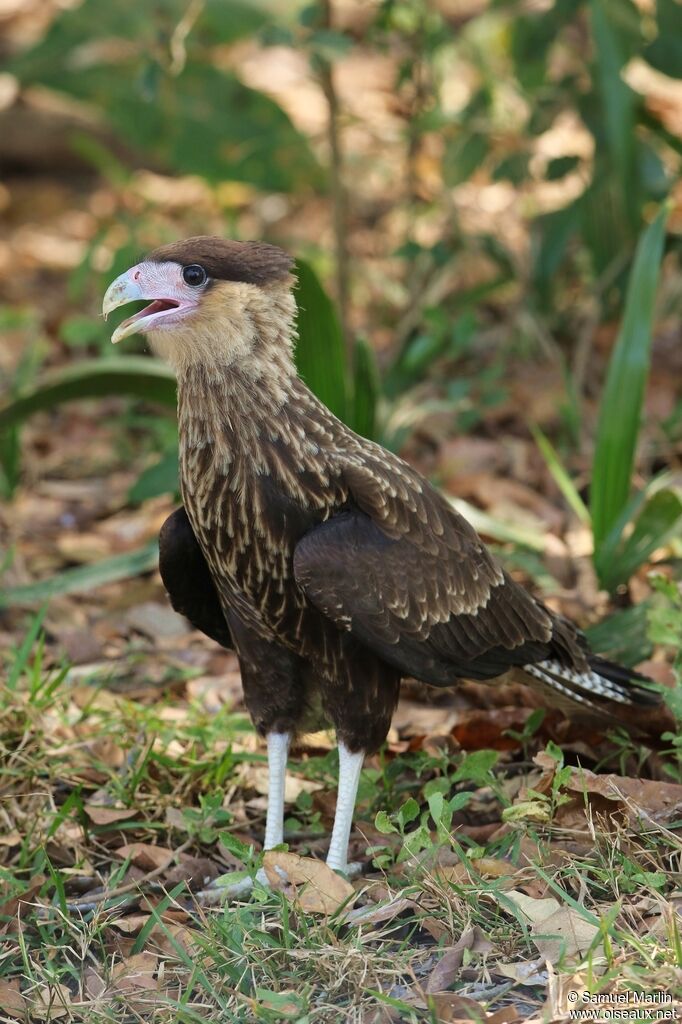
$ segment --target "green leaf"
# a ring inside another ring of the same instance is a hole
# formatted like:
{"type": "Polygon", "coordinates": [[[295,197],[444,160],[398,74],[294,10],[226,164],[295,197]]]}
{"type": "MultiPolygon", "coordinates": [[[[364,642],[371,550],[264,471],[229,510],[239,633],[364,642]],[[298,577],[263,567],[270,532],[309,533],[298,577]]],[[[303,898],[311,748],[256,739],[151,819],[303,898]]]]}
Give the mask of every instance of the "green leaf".
{"type": "Polygon", "coordinates": [[[345,351],[340,325],[334,307],[311,266],[305,260],[297,260],[296,271],[298,278],[296,297],[298,308],[298,337],[295,356],[299,374],[319,399],[338,417],[346,422],[348,413],[348,394],[345,351]]]}
{"type": "Polygon", "coordinates": [[[378,831],[383,834],[388,834],[397,833],[397,829],[390,820],[389,816],[386,811],[382,811],[377,812],[375,819],[375,826],[378,831]]]}
{"type": "Polygon", "coordinates": [[[445,184],[449,187],[454,187],[468,180],[474,172],[484,161],[489,151],[489,144],[486,135],[475,133],[471,134],[464,128],[458,136],[447,144],[443,166],[443,173],[445,184]]]}
{"type": "Polygon", "coordinates": [[[586,524],[590,524],[590,514],[578,491],[563,465],[557,452],[549,440],[537,425],[531,424],[529,426],[535,440],[556,483],[567,502],[581,521],[586,524]]]}
{"type": "Polygon", "coordinates": [[[636,95],[624,81],[621,72],[627,60],[627,48],[622,27],[614,16],[613,5],[605,0],[591,0],[591,19],[599,84],[604,111],[604,119],[612,169],[620,177],[621,195],[624,208],[634,212],[633,205],[636,198],[634,194],[635,113],[637,100],[636,95]]]}
{"type": "Polygon", "coordinates": [[[161,4],[140,4],[137,0],[88,0],[55,18],[44,38],[34,48],[18,56],[9,67],[25,85],[39,84],[67,93],[94,106],[128,145],[152,158],[155,164],[180,173],[198,174],[211,181],[238,180],[263,190],[290,191],[302,184],[322,185],[322,174],[306,140],[279,105],[268,96],[244,85],[232,71],[213,62],[217,47],[252,35],[268,18],[252,4],[211,0],[201,5],[189,35],[180,42],[175,31],[188,10],[185,0],[166,0],[161,4]]]}
{"type": "Polygon", "coordinates": [[[593,464],[590,502],[597,564],[600,543],[605,537],[628,501],[644,394],[649,372],[652,328],[655,300],[669,208],[666,203],[643,233],[638,244],[627,290],[623,321],[609,365],[606,384],[600,407],[595,454],[593,464]]]}
{"type": "Polygon", "coordinates": [[[419,805],[414,798],[409,798],[401,807],[398,812],[397,819],[402,829],[419,815],[419,805]]]}
{"type": "Polygon", "coordinates": [[[21,394],[0,410],[0,431],[22,422],[35,412],[48,410],[63,402],[113,395],[127,395],[175,409],[176,405],[176,391],[174,374],[169,367],[159,361],[143,357],[130,356],[113,359],[103,359],[82,362],[47,376],[36,387],[21,394]]]}
{"type": "Polygon", "coordinates": [[[350,424],[354,431],[364,437],[371,439],[376,438],[376,421],[377,407],[380,385],[378,370],[373,350],[362,338],[356,342],[354,353],[353,382],[353,411],[350,424]]]}
{"type": "Polygon", "coordinates": [[[132,504],[137,504],[156,496],[169,493],[174,494],[179,491],[178,460],[178,451],[176,445],[172,450],[163,455],[159,460],[143,471],[128,492],[128,499],[132,504]]]}
{"type": "Polygon", "coordinates": [[[627,582],[640,566],[644,564],[655,550],[665,544],[682,527],[682,497],[671,488],[655,492],[644,504],[635,522],[632,532],[604,557],[603,550],[595,561],[598,568],[600,581],[605,588],[612,592],[620,585],[627,582]]]}
{"type": "Polygon", "coordinates": [[[580,158],[574,155],[572,156],[564,156],[555,158],[548,161],[545,176],[547,180],[552,181],[558,180],[564,177],[578,166],[580,162],[580,158]]]}
{"type": "Polygon", "coordinates": [[[650,599],[635,606],[617,612],[584,631],[592,649],[600,654],[629,667],[639,664],[651,655],[652,645],[647,633],[647,618],[651,603],[650,599]]]}
{"type": "Polygon", "coordinates": [[[158,561],[158,543],[155,539],[142,548],[106,559],[94,564],[70,569],[41,581],[14,587],[5,587],[0,593],[0,608],[15,606],[29,606],[36,603],[41,603],[57,595],[86,592],[98,586],[137,576],[154,569],[158,561]]]}

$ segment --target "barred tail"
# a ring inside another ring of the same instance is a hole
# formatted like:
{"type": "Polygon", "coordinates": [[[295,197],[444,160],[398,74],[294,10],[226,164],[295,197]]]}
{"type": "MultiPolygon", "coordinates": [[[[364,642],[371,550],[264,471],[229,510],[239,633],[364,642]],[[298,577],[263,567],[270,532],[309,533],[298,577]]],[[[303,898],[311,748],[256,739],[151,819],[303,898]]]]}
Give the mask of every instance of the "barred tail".
{"type": "Polygon", "coordinates": [[[590,653],[588,657],[588,671],[580,672],[552,659],[524,666],[523,670],[545,688],[549,688],[569,700],[594,710],[605,711],[608,703],[635,706],[650,707],[658,705],[661,701],[660,694],[646,685],[652,682],[644,676],[622,666],[590,653]]]}

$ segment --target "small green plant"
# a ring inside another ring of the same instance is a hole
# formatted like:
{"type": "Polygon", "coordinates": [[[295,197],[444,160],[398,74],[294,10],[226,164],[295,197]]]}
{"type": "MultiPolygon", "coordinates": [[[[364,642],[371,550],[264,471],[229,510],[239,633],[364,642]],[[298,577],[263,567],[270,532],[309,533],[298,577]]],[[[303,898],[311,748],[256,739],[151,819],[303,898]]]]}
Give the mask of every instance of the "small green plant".
{"type": "Polygon", "coordinates": [[[558,486],[578,518],[591,527],[594,545],[593,560],[600,584],[611,593],[627,581],[655,550],[667,542],[682,523],[682,496],[665,476],[656,478],[644,489],[632,495],[631,490],[638,436],[641,428],[643,401],[649,373],[655,299],[664,244],[668,206],[664,205],[640,238],[627,289],[624,317],[608,369],[605,389],[600,403],[599,422],[591,476],[589,508],[584,502],[553,446],[537,427],[533,428],[537,443],[558,486]]]}

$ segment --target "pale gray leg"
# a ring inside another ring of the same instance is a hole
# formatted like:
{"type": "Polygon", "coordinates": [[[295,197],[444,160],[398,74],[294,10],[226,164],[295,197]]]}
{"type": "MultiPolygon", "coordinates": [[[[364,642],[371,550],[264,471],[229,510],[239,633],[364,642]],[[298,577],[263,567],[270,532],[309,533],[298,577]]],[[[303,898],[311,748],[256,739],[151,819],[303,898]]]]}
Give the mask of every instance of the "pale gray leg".
{"type": "Polygon", "coordinates": [[[339,762],[339,777],[337,795],[337,803],[333,828],[326,864],[334,870],[345,872],[347,868],[348,845],[361,770],[364,758],[364,752],[351,753],[342,741],[338,743],[339,762]]]}
{"type": "Polygon", "coordinates": [[[290,734],[272,732],[267,735],[268,763],[269,772],[268,785],[268,801],[264,845],[264,850],[268,850],[283,843],[284,798],[285,792],[286,768],[290,739],[290,734]]]}
{"type": "MultiPolygon", "coordinates": [[[[272,732],[267,735],[268,767],[268,801],[264,842],[264,849],[269,850],[283,843],[284,798],[285,790],[286,768],[290,738],[290,734],[272,732]]],[[[239,879],[231,883],[225,881],[213,891],[217,896],[216,901],[245,898],[253,887],[253,880],[248,877],[239,879]]],[[[255,877],[265,886],[269,884],[264,869],[260,868],[255,877]]],[[[210,903],[212,899],[207,895],[212,890],[206,890],[199,896],[207,896],[205,902],[210,903]]]]}

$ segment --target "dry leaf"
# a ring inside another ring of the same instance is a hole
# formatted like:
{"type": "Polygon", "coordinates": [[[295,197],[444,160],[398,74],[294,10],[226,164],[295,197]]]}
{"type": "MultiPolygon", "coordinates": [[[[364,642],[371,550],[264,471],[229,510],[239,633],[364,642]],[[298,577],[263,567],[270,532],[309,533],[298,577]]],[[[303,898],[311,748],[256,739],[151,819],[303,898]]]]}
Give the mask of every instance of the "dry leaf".
{"type": "Polygon", "coordinates": [[[87,965],[84,971],[83,976],[85,990],[90,999],[94,1001],[98,1000],[105,993],[107,986],[105,981],[94,967],[87,965]]]}
{"type": "Polygon", "coordinates": [[[114,966],[112,972],[112,985],[118,992],[128,994],[136,994],[143,990],[154,990],[158,988],[158,983],[154,976],[158,961],[156,954],[149,952],[143,952],[134,955],[114,966]]]}
{"type": "Polygon", "coordinates": [[[531,923],[531,933],[534,943],[544,959],[553,964],[558,962],[562,957],[582,956],[590,947],[599,931],[598,927],[585,919],[575,909],[561,905],[555,898],[536,899],[516,890],[510,890],[505,894],[531,923]]]}
{"type": "Polygon", "coordinates": [[[263,865],[269,882],[272,887],[286,892],[288,886],[293,887],[297,904],[305,912],[331,914],[356,895],[352,885],[331,869],[324,862],[290,853],[269,851],[264,854],[263,865]],[[298,887],[303,887],[299,894],[298,887]]]}
{"type": "Polygon", "coordinates": [[[387,903],[382,903],[371,906],[352,908],[344,919],[350,924],[358,925],[377,924],[392,920],[406,910],[419,911],[419,906],[413,901],[403,897],[398,897],[387,903]]]}
{"type": "Polygon", "coordinates": [[[173,862],[174,852],[170,849],[139,842],[122,846],[113,852],[116,856],[123,860],[130,858],[132,864],[144,871],[147,872],[168,866],[173,862]]]}
{"type": "Polygon", "coordinates": [[[30,1011],[31,1017],[46,1021],[53,1021],[70,1015],[71,995],[67,986],[60,984],[48,986],[43,986],[31,992],[30,1011]]]}
{"type": "Polygon", "coordinates": [[[486,1021],[486,1013],[484,1007],[472,999],[457,994],[453,992],[437,992],[429,995],[429,1002],[435,1011],[437,1020],[443,1024],[452,1024],[461,1020],[481,1022],[486,1021]]]}
{"type": "Polygon", "coordinates": [[[0,980],[0,1013],[4,1012],[9,1013],[21,1020],[26,1018],[28,1013],[25,1000],[21,993],[19,979],[0,980]]]}
{"type": "Polygon", "coordinates": [[[0,836],[0,846],[9,847],[9,848],[20,845],[23,841],[21,835],[18,831],[14,830],[12,831],[0,836]]]}
{"type": "MultiPolygon", "coordinates": [[[[269,790],[269,773],[266,765],[262,765],[243,763],[234,782],[243,788],[252,789],[264,796],[268,796],[269,790]]],[[[323,789],[323,785],[287,772],[285,783],[285,803],[290,804],[295,802],[302,792],[313,793],[323,789]]]]}
{"type": "Polygon", "coordinates": [[[115,808],[89,803],[85,803],[84,808],[89,818],[94,824],[102,826],[110,824],[133,817],[139,812],[134,808],[115,808]]]}
{"type": "Polygon", "coordinates": [[[437,993],[448,989],[456,979],[463,960],[465,950],[470,949],[474,941],[474,927],[468,926],[453,947],[446,948],[442,957],[430,975],[426,987],[426,993],[437,993]]]}

